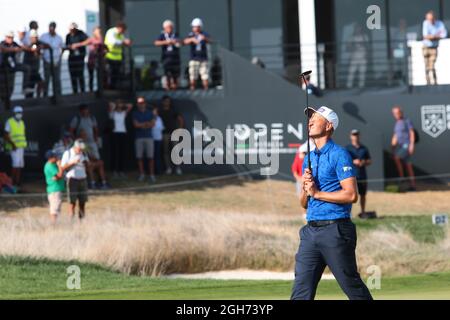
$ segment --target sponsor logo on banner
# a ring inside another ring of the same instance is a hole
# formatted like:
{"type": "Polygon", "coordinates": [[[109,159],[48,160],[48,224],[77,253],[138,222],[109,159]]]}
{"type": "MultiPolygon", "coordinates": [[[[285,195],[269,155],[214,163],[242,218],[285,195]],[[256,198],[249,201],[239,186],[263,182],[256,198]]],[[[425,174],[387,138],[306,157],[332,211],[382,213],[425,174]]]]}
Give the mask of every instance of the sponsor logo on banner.
{"type": "Polygon", "coordinates": [[[421,107],[421,115],[422,131],[434,138],[436,138],[446,131],[447,129],[450,130],[450,105],[426,105],[421,107]]]}

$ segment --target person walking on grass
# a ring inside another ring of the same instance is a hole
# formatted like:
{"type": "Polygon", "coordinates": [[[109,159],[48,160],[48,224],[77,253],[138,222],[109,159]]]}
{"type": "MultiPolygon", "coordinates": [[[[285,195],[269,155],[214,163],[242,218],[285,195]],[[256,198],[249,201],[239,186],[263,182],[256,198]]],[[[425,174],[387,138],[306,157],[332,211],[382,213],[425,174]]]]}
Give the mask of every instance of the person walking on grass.
{"type": "Polygon", "coordinates": [[[304,112],[311,116],[308,129],[316,147],[314,151],[310,152],[311,169],[309,169],[308,161],[304,161],[301,182],[302,186],[299,198],[303,208],[307,209],[307,223],[300,231],[300,245],[295,260],[295,277],[291,300],[311,300],[315,298],[317,287],[326,266],[330,268],[340,287],[350,299],[372,300],[372,296],[362,280],[358,271],[355,254],[357,238],[355,224],[350,220],[352,203],[356,202],[358,198],[355,174],[351,156],[344,148],[334,143],[332,136],[339,123],[339,119],[336,113],[330,108],[323,106],[316,110],[309,107],[304,112]]]}
{"type": "Polygon", "coordinates": [[[68,197],[70,204],[70,217],[74,219],[77,200],[79,207],[78,216],[81,221],[85,216],[85,205],[88,200],[87,173],[87,169],[88,157],[84,153],[86,146],[84,142],[80,139],[79,139],[74,142],[74,146],[65,152],[64,153],[61,162],[61,170],[66,173],[68,197]]]}
{"type": "Polygon", "coordinates": [[[144,158],[144,153],[148,160],[148,167],[150,178],[149,182],[152,183],[157,182],[154,173],[154,143],[152,137],[152,129],[156,123],[152,111],[147,109],[147,103],[144,97],[141,96],[137,98],[137,110],[133,114],[133,125],[135,129],[135,141],[136,155],[139,171],[139,176],[138,180],[142,182],[145,180],[144,158]]]}
{"type": "Polygon", "coordinates": [[[57,164],[58,160],[58,155],[52,150],[46,151],[46,157],[47,161],[44,167],[44,173],[47,187],[46,188],[49,204],[50,217],[52,225],[56,225],[57,219],[61,212],[62,198],[62,194],[65,190],[65,182],[63,176],[63,172],[57,164]]]}

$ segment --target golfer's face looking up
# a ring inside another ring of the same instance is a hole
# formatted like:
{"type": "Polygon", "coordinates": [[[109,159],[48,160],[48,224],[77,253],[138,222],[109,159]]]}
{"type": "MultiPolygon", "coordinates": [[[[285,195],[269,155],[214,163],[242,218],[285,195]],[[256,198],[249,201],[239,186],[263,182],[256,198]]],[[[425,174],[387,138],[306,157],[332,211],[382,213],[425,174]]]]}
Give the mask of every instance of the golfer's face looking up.
{"type": "Polygon", "coordinates": [[[311,117],[309,121],[309,125],[310,135],[313,138],[317,138],[325,136],[329,134],[331,135],[332,130],[333,128],[331,123],[318,113],[314,112],[311,117]]]}

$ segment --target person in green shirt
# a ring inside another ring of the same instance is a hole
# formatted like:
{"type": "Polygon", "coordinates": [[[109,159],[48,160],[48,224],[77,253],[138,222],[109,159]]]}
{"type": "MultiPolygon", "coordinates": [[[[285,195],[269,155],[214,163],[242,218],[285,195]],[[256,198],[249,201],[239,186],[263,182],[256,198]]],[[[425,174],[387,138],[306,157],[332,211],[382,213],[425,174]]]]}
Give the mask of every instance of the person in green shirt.
{"type": "Polygon", "coordinates": [[[65,190],[65,182],[63,178],[63,174],[57,164],[58,159],[57,154],[52,150],[48,150],[46,154],[47,161],[44,167],[44,173],[47,187],[46,189],[48,196],[50,215],[51,221],[53,225],[57,222],[57,218],[61,211],[62,199],[62,194],[65,190]]]}

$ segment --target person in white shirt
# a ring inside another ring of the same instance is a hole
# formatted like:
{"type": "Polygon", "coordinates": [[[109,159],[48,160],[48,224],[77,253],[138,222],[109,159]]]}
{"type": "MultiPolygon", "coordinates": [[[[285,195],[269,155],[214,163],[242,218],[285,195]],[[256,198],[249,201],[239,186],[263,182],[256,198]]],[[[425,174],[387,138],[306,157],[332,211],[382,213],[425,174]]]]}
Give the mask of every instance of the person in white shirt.
{"type": "Polygon", "coordinates": [[[119,99],[117,102],[110,102],[108,106],[108,110],[110,119],[112,124],[111,145],[111,155],[110,162],[114,177],[125,177],[124,169],[126,152],[127,137],[126,118],[130,111],[132,110],[133,106],[131,103],[125,103],[119,99]]]}
{"type": "Polygon", "coordinates": [[[84,143],[80,138],[74,142],[73,147],[66,151],[64,153],[61,160],[61,171],[66,172],[67,188],[67,192],[71,208],[70,215],[72,219],[74,218],[77,200],[78,201],[79,207],[78,215],[80,220],[84,218],[85,214],[85,205],[88,200],[87,173],[87,167],[88,157],[83,153],[86,148],[84,143]]]}
{"type": "Polygon", "coordinates": [[[40,37],[40,41],[48,45],[50,48],[44,50],[43,54],[44,66],[44,75],[45,81],[44,96],[48,96],[48,90],[51,77],[54,94],[61,95],[61,58],[63,50],[65,45],[62,37],[56,33],[56,23],[52,21],[49,25],[49,32],[44,34],[40,37]]]}
{"type": "Polygon", "coordinates": [[[153,108],[153,112],[155,120],[155,124],[153,128],[152,129],[152,134],[154,142],[154,151],[155,167],[155,171],[158,175],[162,170],[162,158],[163,136],[163,131],[165,128],[162,120],[159,116],[158,108],[156,106],[154,107],[153,108]]]}

